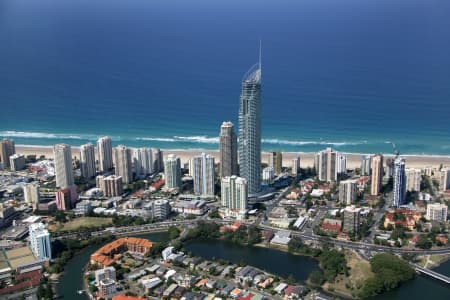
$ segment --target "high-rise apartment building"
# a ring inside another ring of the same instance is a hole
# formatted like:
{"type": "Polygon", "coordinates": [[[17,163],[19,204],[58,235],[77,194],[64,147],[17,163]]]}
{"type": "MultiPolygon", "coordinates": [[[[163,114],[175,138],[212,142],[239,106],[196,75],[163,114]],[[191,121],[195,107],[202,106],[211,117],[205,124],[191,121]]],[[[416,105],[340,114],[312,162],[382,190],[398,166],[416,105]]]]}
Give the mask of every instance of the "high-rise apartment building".
{"type": "Polygon", "coordinates": [[[0,141],[0,151],[1,161],[3,165],[3,168],[9,168],[10,166],[10,159],[9,159],[11,155],[15,154],[15,144],[13,140],[11,139],[4,139],[0,141]]]}
{"type": "Polygon", "coordinates": [[[81,176],[85,179],[90,179],[94,177],[96,173],[95,158],[95,151],[94,146],[92,143],[88,143],[80,146],[80,166],[81,176]]]}
{"type": "Polygon", "coordinates": [[[273,168],[276,174],[281,174],[282,170],[282,152],[276,151],[278,152],[269,152],[268,159],[268,166],[273,168]]]}
{"type": "Polygon", "coordinates": [[[55,170],[56,180],[56,186],[63,189],[71,187],[74,183],[73,172],[72,160],[71,147],[66,144],[58,144],[53,147],[54,157],[55,170]]]}
{"type": "Polygon", "coordinates": [[[296,158],[292,159],[292,174],[297,175],[300,171],[300,157],[294,157],[296,158]]]}
{"type": "Polygon", "coordinates": [[[421,169],[408,168],[405,170],[406,186],[406,190],[409,191],[414,191],[419,192],[422,179],[421,169]]]}
{"type": "Polygon", "coordinates": [[[339,174],[347,174],[347,156],[341,153],[337,153],[336,158],[336,173],[339,174]]]}
{"type": "Polygon", "coordinates": [[[387,158],[386,160],[385,173],[385,177],[388,178],[392,178],[394,175],[394,159],[392,158],[387,158]]]}
{"type": "Polygon", "coordinates": [[[428,204],[427,207],[426,217],[429,221],[430,220],[441,222],[445,222],[447,220],[448,208],[446,204],[434,203],[436,204],[428,204]]]}
{"type": "Polygon", "coordinates": [[[153,172],[162,172],[164,168],[163,153],[159,148],[152,148],[153,169],[153,172]]]}
{"type": "Polygon", "coordinates": [[[153,153],[152,149],[148,148],[137,148],[133,149],[133,164],[135,173],[137,177],[144,177],[149,174],[153,173],[153,163],[154,165],[153,157],[153,153]]]}
{"type": "Polygon", "coordinates": [[[194,193],[197,195],[214,195],[215,187],[214,159],[213,156],[203,153],[199,155],[192,158],[193,174],[192,173],[194,184],[194,193]]]}
{"type": "Polygon", "coordinates": [[[28,204],[32,204],[34,207],[34,205],[39,203],[40,194],[39,193],[39,184],[34,182],[35,183],[28,183],[23,186],[23,191],[25,202],[28,204]]]}
{"type": "Polygon", "coordinates": [[[132,164],[132,160],[131,149],[123,145],[118,145],[114,150],[115,175],[123,177],[122,178],[123,183],[128,184],[133,181],[132,164]]]}
{"type": "Polygon", "coordinates": [[[352,205],[353,206],[347,206],[344,210],[344,219],[343,232],[348,233],[358,233],[360,226],[360,208],[356,208],[356,207],[352,205]]]}
{"type": "Polygon", "coordinates": [[[358,193],[357,185],[357,181],[355,180],[344,180],[346,181],[341,181],[339,184],[339,201],[348,205],[356,201],[358,193]]]}
{"type": "Polygon", "coordinates": [[[31,248],[36,258],[46,260],[50,260],[52,256],[51,252],[51,248],[50,235],[48,231],[45,227],[43,223],[34,223],[29,226],[29,234],[30,238],[31,248]]]}
{"type": "Polygon", "coordinates": [[[383,173],[383,156],[380,154],[376,154],[378,155],[373,156],[371,163],[372,174],[371,177],[371,195],[376,196],[379,194],[381,188],[383,173]]]}
{"type": "Polygon", "coordinates": [[[252,67],[244,76],[242,84],[240,99],[239,120],[239,162],[240,176],[246,179],[248,184],[248,193],[253,194],[260,190],[261,182],[261,61],[252,67]]]}
{"type": "Polygon", "coordinates": [[[326,149],[317,153],[315,158],[316,166],[316,171],[318,174],[319,180],[323,181],[327,181],[329,182],[337,180],[336,163],[336,155],[337,153],[330,148],[326,148],[326,149]]]}
{"type": "Polygon", "coordinates": [[[181,186],[181,163],[180,158],[173,154],[169,154],[166,159],[165,162],[164,170],[165,174],[165,184],[167,188],[180,188],[181,186]]]}
{"type": "Polygon", "coordinates": [[[232,122],[223,122],[221,126],[220,133],[220,178],[239,174],[238,173],[237,152],[237,137],[234,131],[234,126],[232,122]]]}
{"type": "Polygon", "coordinates": [[[447,168],[442,168],[440,171],[440,183],[439,188],[441,191],[445,191],[450,188],[450,168],[449,168],[445,167],[447,168]]]}
{"type": "Polygon", "coordinates": [[[10,163],[10,167],[11,171],[19,171],[24,169],[25,167],[26,160],[24,155],[14,154],[9,157],[10,163]]]}
{"type": "Polygon", "coordinates": [[[97,188],[99,188],[102,192],[105,197],[117,197],[122,195],[123,193],[123,183],[122,178],[121,176],[111,175],[106,177],[101,175],[100,175],[96,177],[96,182],[97,188]]]}
{"type": "Polygon", "coordinates": [[[241,215],[245,213],[247,208],[248,196],[248,192],[247,181],[245,178],[234,176],[222,178],[221,185],[221,205],[233,211],[238,211],[241,215]]]}
{"type": "Polygon", "coordinates": [[[361,159],[361,163],[360,174],[363,176],[369,176],[371,173],[371,156],[369,155],[363,155],[361,159]]]}
{"type": "Polygon", "coordinates": [[[107,136],[98,139],[97,143],[98,161],[98,167],[100,172],[105,172],[110,171],[113,167],[113,154],[111,138],[107,136]]]}
{"type": "Polygon", "coordinates": [[[393,202],[393,206],[396,207],[403,205],[405,200],[406,193],[406,189],[405,166],[405,160],[401,158],[397,158],[394,162],[394,168],[393,189],[394,195],[393,202]]]}

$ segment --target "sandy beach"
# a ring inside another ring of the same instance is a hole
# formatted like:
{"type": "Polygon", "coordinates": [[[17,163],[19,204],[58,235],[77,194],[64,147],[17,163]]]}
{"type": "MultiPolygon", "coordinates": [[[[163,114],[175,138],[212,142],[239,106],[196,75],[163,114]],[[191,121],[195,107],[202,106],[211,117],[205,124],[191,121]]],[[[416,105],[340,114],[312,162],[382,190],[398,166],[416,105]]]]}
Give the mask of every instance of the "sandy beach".
{"type": "MultiPolygon", "coordinates": [[[[441,164],[450,166],[450,156],[416,155],[404,155],[403,157],[406,161],[407,167],[416,168],[433,167],[438,168],[441,164]]],[[[169,154],[175,154],[180,157],[182,164],[188,163],[189,159],[194,156],[203,152],[214,156],[217,163],[220,159],[218,150],[195,150],[191,149],[185,150],[162,149],[165,158],[169,154]]],[[[18,154],[29,155],[35,155],[39,156],[43,155],[48,158],[53,158],[53,151],[52,146],[17,145],[16,146],[16,151],[18,154]]],[[[312,167],[314,163],[314,153],[292,152],[283,152],[283,166],[287,167],[291,167],[293,158],[300,155],[301,167],[312,167]]],[[[361,159],[362,154],[347,153],[347,167],[351,168],[360,167],[361,159]]],[[[79,147],[72,146],[72,156],[78,158],[80,157],[79,147]]],[[[267,164],[268,158],[268,153],[264,152],[262,154],[262,162],[267,164]]],[[[389,157],[393,157],[393,155],[385,155],[385,158],[389,157]]]]}

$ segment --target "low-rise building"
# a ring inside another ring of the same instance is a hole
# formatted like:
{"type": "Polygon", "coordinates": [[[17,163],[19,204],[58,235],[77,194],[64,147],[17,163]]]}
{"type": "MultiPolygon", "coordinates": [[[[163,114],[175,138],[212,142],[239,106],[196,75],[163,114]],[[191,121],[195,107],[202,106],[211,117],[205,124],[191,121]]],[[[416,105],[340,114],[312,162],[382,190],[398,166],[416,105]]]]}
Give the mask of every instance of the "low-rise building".
{"type": "Polygon", "coordinates": [[[436,204],[428,204],[427,207],[426,218],[429,220],[441,222],[445,222],[447,220],[448,208],[446,204],[434,203],[436,204]]]}
{"type": "Polygon", "coordinates": [[[101,280],[105,279],[109,279],[116,280],[116,271],[114,267],[110,266],[111,267],[108,267],[101,269],[95,271],[95,279],[97,284],[99,284],[101,280]]]}
{"type": "Polygon", "coordinates": [[[107,299],[111,299],[117,292],[117,286],[116,281],[108,278],[106,278],[99,281],[98,292],[99,297],[102,298],[107,299]]]}

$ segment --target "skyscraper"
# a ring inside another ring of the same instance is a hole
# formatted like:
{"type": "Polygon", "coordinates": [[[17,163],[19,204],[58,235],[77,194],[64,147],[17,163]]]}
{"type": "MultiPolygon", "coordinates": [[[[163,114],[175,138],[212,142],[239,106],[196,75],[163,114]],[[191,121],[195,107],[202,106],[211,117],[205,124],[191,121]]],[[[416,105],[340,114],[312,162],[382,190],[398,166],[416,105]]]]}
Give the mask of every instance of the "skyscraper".
{"type": "Polygon", "coordinates": [[[10,166],[10,156],[14,154],[15,154],[15,144],[13,140],[11,139],[2,139],[0,143],[0,150],[1,160],[3,164],[3,168],[9,168],[10,166]]]}
{"type": "Polygon", "coordinates": [[[422,179],[421,169],[410,168],[407,168],[405,171],[406,191],[413,191],[420,192],[420,187],[422,179]]]}
{"type": "Polygon", "coordinates": [[[214,157],[203,153],[200,155],[196,156],[192,159],[193,161],[193,173],[194,189],[194,193],[198,195],[214,195],[215,186],[214,165],[214,157]]]}
{"type": "Polygon", "coordinates": [[[261,107],[261,49],[259,63],[255,64],[244,76],[242,84],[240,99],[239,122],[239,156],[240,176],[246,179],[248,184],[248,192],[251,194],[260,191],[261,179],[261,107]]]}
{"type": "Polygon", "coordinates": [[[247,206],[248,196],[247,179],[235,176],[222,178],[221,187],[221,205],[233,211],[237,211],[241,215],[245,214],[247,206]]]}
{"type": "Polygon", "coordinates": [[[405,160],[401,158],[397,158],[394,162],[394,170],[393,187],[394,195],[393,202],[393,206],[396,207],[400,206],[404,203],[406,191],[405,164],[405,160]]]}
{"type": "Polygon", "coordinates": [[[292,174],[297,175],[300,170],[300,157],[295,157],[297,158],[292,159],[292,174]]]}
{"type": "Polygon", "coordinates": [[[450,186],[450,168],[449,168],[446,167],[441,169],[439,174],[440,176],[440,183],[439,187],[441,191],[446,191],[450,186]]]}
{"type": "Polygon", "coordinates": [[[95,161],[95,151],[94,146],[91,142],[87,144],[83,145],[80,146],[80,164],[81,176],[86,179],[90,179],[95,176],[96,172],[95,161]]]}
{"type": "Polygon", "coordinates": [[[100,138],[97,142],[98,159],[99,167],[99,171],[101,172],[105,172],[110,171],[113,167],[113,160],[112,147],[111,138],[107,136],[100,138]]]}
{"type": "Polygon", "coordinates": [[[275,152],[269,152],[268,161],[268,165],[273,168],[276,174],[281,174],[282,170],[282,153],[279,151],[275,152]]]}
{"type": "Polygon", "coordinates": [[[137,148],[133,149],[133,163],[136,176],[139,177],[145,176],[152,173],[153,171],[153,162],[154,164],[152,150],[149,148],[137,148]]]}
{"type": "Polygon", "coordinates": [[[349,205],[353,202],[355,202],[357,198],[357,181],[355,180],[344,180],[346,181],[341,181],[339,185],[339,201],[344,204],[349,205]]]}
{"type": "Polygon", "coordinates": [[[72,160],[71,147],[66,144],[58,144],[53,147],[54,155],[54,159],[56,178],[56,186],[63,189],[71,187],[74,183],[73,175],[72,160]]]}
{"type": "Polygon", "coordinates": [[[361,157],[361,169],[360,171],[361,175],[366,176],[370,175],[371,161],[371,156],[369,155],[365,155],[361,157]]]}
{"type": "Polygon", "coordinates": [[[164,168],[163,155],[162,151],[158,148],[152,148],[153,167],[153,172],[162,172],[164,168]]]}
{"type": "Polygon", "coordinates": [[[220,177],[222,178],[227,176],[236,175],[238,174],[237,151],[237,137],[234,131],[234,127],[233,123],[229,122],[223,122],[221,126],[220,135],[220,177]]]}
{"type": "Polygon", "coordinates": [[[169,154],[166,159],[164,168],[165,174],[165,179],[166,183],[165,184],[167,188],[177,188],[181,187],[181,163],[180,158],[173,154],[169,154]]]}
{"type": "Polygon", "coordinates": [[[356,207],[352,205],[353,206],[347,206],[344,210],[344,219],[343,232],[350,233],[358,233],[360,225],[360,217],[359,219],[361,209],[356,207]]]}
{"type": "Polygon", "coordinates": [[[383,174],[383,157],[381,154],[377,154],[372,158],[371,167],[372,171],[371,180],[371,195],[377,196],[379,194],[381,186],[383,174]]]}
{"type": "Polygon", "coordinates": [[[50,235],[48,231],[45,227],[43,223],[34,223],[29,226],[29,232],[31,247],[32,250],[37,259],[51,259],[51,250],[50,235]]]}
{"type": "Polygon", "coordinates": [[[339,174],[346,174],[347,172],[347,156],[343,154],[339,153],[337,154],[336,163],[336,173],[339,174]]]}
{"type": "Polygon", "coordinates": [[[114,158],[115,168],[115,174],[122,177],[123,183],[127,184],[133,182],[132,166],[131,149],[123,145],[118,145],[114,150],[114,154],[115,160],[114,158]]]}
{"type": "Polygon", "coordinates": [[[319,180],[324,181],[328,181],[328,182],[337,180],[336,163],[336,152],[330,148],[326,148],[326,149],[316,154],[315,163],[317,168],[316,170],[318,174],[319,180]]]}

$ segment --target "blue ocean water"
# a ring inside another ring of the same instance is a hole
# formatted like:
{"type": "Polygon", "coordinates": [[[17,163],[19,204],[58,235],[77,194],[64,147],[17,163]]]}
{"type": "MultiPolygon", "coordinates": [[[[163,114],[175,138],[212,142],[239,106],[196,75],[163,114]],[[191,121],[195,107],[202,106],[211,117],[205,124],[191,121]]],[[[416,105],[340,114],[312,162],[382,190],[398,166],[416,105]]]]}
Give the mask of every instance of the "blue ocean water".
{"type": "Polygon", "coordinates": [[[111,135],[114,142],[133,146],[144,145],[165,148],[217,148],[217,137],[222,120],[230,120],[237,124],[240,84],[243,75],[258,59],[259,38],[263,43],[262,125],[264,149],[311,152],[330,146],[342,151],[360,153],[375,152],[392,153],[392,141],[403,154],[450,154],[450,38],[450,2],[446,0],[266,0],[229,1],[188,0],[1,0],[0,8],[0,137],[13,137],[17,144],[50,145],[62,141],[76,146],[103,135],[111,135]]]}

